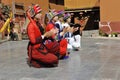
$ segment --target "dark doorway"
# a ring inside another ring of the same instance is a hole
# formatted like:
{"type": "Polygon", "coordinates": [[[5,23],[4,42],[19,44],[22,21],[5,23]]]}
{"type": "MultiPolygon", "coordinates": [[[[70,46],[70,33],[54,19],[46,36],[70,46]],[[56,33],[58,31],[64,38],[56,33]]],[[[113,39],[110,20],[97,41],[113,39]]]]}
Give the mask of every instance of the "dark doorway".
{"type": "Polygon", "coordinates": [[[49,0],[49,3],[53,3],[59,5],[64,5],[64,0],[49,0]]]}
{"type": "Polygon", "coordinates": [[[85,26],[84,30],[94,30],[99,29],[100,13],[100,11],[99,7],[94,7],[96,8],[90,8],[78,9],[66,10],[66,12],[73,13],[74,15],[72,17],[72,21],[70,22],[74,23],[74,21],[75,23],[74,18],[78,17],[78,19],[85,18],[85,17],[89,17],[89,18],[85,26]],[[82,14],[81,15],[81,13],[82,13],[82,14]]]}
{"type": "Polygon", "coordinates": [[[100,17],[100,11],[98,10],[94,11],[91,11],[87,12],[87,14],[89,17],[89,18],[85,27],[84,30],[94,30],[99,29],[99,25],[100,17]]]}

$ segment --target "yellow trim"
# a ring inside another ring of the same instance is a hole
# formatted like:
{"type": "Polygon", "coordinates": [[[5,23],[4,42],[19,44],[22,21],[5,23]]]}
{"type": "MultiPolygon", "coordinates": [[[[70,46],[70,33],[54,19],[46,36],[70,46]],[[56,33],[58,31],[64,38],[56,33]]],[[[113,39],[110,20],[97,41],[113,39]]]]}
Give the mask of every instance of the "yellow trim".
{"type": "Polygon", "coordinates": [[[6,29],[9,24],[11,19],[12,19],[13,14],[11,12],[10,14],[10,18],[8,18],[3,26],[0,30],[0,32],[2,32],[6,29]]]}

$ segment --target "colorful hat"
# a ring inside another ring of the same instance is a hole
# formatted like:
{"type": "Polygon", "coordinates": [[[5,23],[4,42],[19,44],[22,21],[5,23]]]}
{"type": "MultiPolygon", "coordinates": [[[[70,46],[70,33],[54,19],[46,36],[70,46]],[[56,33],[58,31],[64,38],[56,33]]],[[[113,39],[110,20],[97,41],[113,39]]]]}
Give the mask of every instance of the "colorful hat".
{"type": "Polygon", "coordinates": [[[51,20],[56,16],[59,14],[55,11],[49,11],[51,12],[47,13],[47,16],[49,20],[51,20]]]}
{"type": "Polygon", "coordinates": [[[59,17],[64,17],[64,12],[65,11],[62,10],[58,11],[58,17],[61,18],[59,17]]]}
{"type": "Polygon", "coordinates": [[[33,17],[37,14],[41,12],[42,10],[37,3],[36,5],[32,6],[30,6],[28,11],[29,11],[31,17],[33,17]]]}
{"type": "Polygon", "coordinates": [[[64,16],[64,20],[66,20],[72,16],[68,13],[67,12],[64,16]]]}
{"type": "Polygon", "coordinates": [[[35,14],[37,14],[41,12],[42,10],[38,4],[34,5],[33,7],[35,14]]]}

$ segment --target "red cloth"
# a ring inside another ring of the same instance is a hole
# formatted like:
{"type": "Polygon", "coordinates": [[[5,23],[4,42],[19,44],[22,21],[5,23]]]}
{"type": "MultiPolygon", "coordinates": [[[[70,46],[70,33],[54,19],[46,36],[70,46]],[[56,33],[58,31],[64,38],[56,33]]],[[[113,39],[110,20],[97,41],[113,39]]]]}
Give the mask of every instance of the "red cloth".
{"type": "Polygon", "coordinates": [[[59,53],[60,49],[60,44],[56,41],[52,42],[48,43],[50,44],[46,44],[46,46],[49,52],[52,53],[56,53],[54,54],[59,53]]]}
{"type": "Polygon", "coordinates": [[[67,52],[67,40],[66,39],[62,39],[60,42],[60,54],[63,56],[65,56],[67,52]]]}
{"type": "MultiPolygon", "coordinates": [[[[53,23],[49,23],[46,28],[46,32],[50,31],[51,29],[55,28],[55,25],[53,23]]],[[[52,38],[55,39],[55,35],[53,35],[52,38]]]]}
{"type": "Polygon", "coordinates": [[[27,28],[28,33],[27,31],[28,35],[28,36],[32,45],[33,46],[32,47],[33,48],[29,48],[31,45],[28,46],[28,54],[29,58],[30,57],[29,53],[32,52],[32,56],[31,54],[32,58],[44,63],[53,64],[57,62],[58,62],[58,57],[54,55],[56,53],[51,53],[47,51],[47,50],[44,46],[44,49],[39,51],[40,50],[39,49],[42,45],[41,41],[42,43],[41,33],[39,29],[35,23],[36,22],[30,22],[27,28]],[[44,54],[40,52],[40,51],[47,52],[47,54],[44,54]]]}
{"type": "MultiPolygon", "coordinates": [[[[62,39],[60,42],[60,55],[65,56],[67,52],[67,40],[66,39],[62,39]]],[[[56,26],[52,23],[49,23],[46,28],[46,32],[49,31],[55,27],[56,26]]],[[[51,37],[54,38],[56,36],[54,35],[51,37]]]]}
{"type": "Polygon", "coordinates": [[[46,32],[49,31],[55,27],[56,26],[52,23],[49,23],[46,28],[46,32]]]}

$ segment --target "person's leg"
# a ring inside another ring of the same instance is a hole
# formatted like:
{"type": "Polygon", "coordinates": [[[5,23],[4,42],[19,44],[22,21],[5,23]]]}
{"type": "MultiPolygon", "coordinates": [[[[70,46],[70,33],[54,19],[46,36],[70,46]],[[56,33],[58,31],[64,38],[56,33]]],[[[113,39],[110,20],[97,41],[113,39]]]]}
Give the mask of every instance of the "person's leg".
{"type": "Polygon", "coordinates": [[[53,66],[54,64],[58,65],[58,57],[51,53],[44,54],[38,53],[36,53],[32,55],[32,58],[36,60],[43,66],[53,66]]]}
{"type": "Polygon", "coordinates": [[[68,39],[68,46],[67,47],[68,51],[71,51],[73,49],[72,45],[74,42],[74,38],[72,37],[68,39]]]}
{"type": "Polygon", "coordinates": [[[60,42],[60,55],[66,55],[67,51],[67,44],[68,44],[66,39],[62,39],[60,42]]]}
{"type": "Polygon", "coordinates": [[[60,55],[59,59],[67,59],[69,57],[69,53],[71,53],[67,50],[68,46],[67,48],[68,44],[68,41],[66,39],[62,39],[60,42],[60,55]]]}
{"type": "Polygon", "coordinates": [[[3,31],[2,34],[2,40],[4,40],[5,36],[5,31],[3,31]]]}
{"type": "Polygon", "coordinates": [[[14,37],[12,31],[10,33],[10,38],[12,41],[14,37]]]}
{"type": "Polygon", "coordinates": [[[28,59],[29,63],[31,63],[34,67],[38,67],[43,66],[43,67],[48,66],[54,67],[58,65],[58,57],[56,56],[52,53],[48,53],[46,49],[47,48],[41,49],[37,48],[39,49],[35,48],[33,47],[35,46],[28,45],[28,49],[27,47],[28,53],[28,59]]]}
{"type": "Polygon", "coordinates": [[[18,40],[18,34],[16,33],[14,33],[15,38],[13,39],[18,40]]]}
{"type": "Polygon", "coordinates": [[[53,53],[55,55],[59,58],[60,54],[60,44],[56,41],[52,42],[49,42],[51,43],[45,44],[45,45],[49,53],[53,53]]]}
{"type": "Polygon", "coordinates": [[[66,39],[62,39],[59,43],[57,42],[52,42],[48,44],[46,44],[47,49],[48,47],[48,52],[54,53],[58,58],[59,58],[63,57],[67,55],[68,56],[67,48],[67,44],[68,44],[66,39]]]}
{"type": "Polygon", "coordinates": [[[79,50],[79,49],[81,46],[80,38],[81,39],[80,35],[75,35],[74,37],[73,35],[74,41],[72,43],[72,48],[73,46],[74,50],[79,50]]]}
{"type": "Polygon", "coordinates": [[[79,40],[80,44],[80,49],[81,47],[81,36],[80,34],[79,40]]]}

